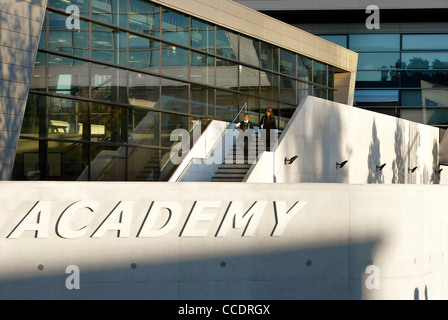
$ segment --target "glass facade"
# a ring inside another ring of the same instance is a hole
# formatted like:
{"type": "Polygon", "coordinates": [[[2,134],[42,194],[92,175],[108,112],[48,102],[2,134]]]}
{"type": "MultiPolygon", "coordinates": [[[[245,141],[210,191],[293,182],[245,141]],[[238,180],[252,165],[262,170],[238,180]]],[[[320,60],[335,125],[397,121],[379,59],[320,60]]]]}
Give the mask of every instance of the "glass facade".
{"type": "Polygon", "coordinates": [[[421,123],[443,127],[448,126],[448,34],[354,34],[340,35],[319,35],[323,38],[352,50],[358,52],[358,67],[354,105],[363,108],[396,116],[421,123]]]}
{"type": "Polygon", "coordinates": [[[309,94],[329,99],[334,96],[333,67],[248,36],[147,1],[137,0],[49,0],[43,27],[13,173],[13,180],[38,179],[42,180],[123,181],[164,181],[174,169],[169,160],[171,147],[178,142],[170,140],[173,130],[181,128],[191,131],[200,122],[202,131],[211,119],[231,121],[245,103],[252,121],[258,123],[267,108],[273,108],[280,130],[285,126],[300,101],[309,94]],[[79,28],[70,28],[71,16],[65,10],[70,5],[76,5],[80,11],[79,28]]]}

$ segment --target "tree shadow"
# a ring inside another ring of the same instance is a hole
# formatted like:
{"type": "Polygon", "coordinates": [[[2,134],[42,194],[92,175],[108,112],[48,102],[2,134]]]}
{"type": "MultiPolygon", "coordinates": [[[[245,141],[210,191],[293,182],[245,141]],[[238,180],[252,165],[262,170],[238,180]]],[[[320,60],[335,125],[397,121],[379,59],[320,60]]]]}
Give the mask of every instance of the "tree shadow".
{"type": "Polygon", "coordinates": [[[378,138],[377,129],[375,119],[372,126],[372,141],[369,148],[368,162],[368,166],[369,170],[367,181],[369,183],[384,183],[384,177],[381,170],[378,167],[382,166],[381,161],[380,142],[378,138]]]}
{"type": "Polygon", "coordinates": [[[397,184],[405,183],[405,163],[403,157],[404,156],[403,149],[404,142],[403,129],[401,124],[397,118],[396,123],[396,127],[394,137],[394,143],[395,159],[392,164],[392,170],[393,174],[392,179],[392,183],[397,184]]]}

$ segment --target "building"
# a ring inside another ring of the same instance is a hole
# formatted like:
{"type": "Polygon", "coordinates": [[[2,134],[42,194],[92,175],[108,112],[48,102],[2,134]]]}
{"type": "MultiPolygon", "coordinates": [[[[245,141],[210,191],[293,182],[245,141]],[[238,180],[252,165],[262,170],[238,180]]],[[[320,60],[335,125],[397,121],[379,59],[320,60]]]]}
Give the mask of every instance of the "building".
{"type": "Polygon", "coordinates": [[[7,120],[2,129],[7,142],[2,151],[2,180],[67,180],[166,181],[171,169],[166,166],[173,143],[169,136],[174,129],[181,128],[191,131],[198,119],[204,128],[211,119],[232,121],[244,105],[254,123],[258,123],[266,108],[274,108],[278,128],[283,128],[301,100],[310,95],[349,104],[353,101],[356,54],[241,5],[227,1],[213,1],[206,5],[188,1],[95,0],[75,1],[51,0],[47,1],[22,1],[15,5],[2,1],[2,59],[2,112],[7,120]]]}
{"type": "Polygon", "coordinates": [[[367,109],[442,128],[446,128],[448,121],[447,109],[448,105],[448,24],[446,20],[448,5],[445,1],[427,1],[423,2],[409,1],[323,1],[316,2],[306,1],[272,1],[240,0],[236,2],[243,4],[352,50],[358,53],[358,63],[354,106],[367,109]],[[376,18],[372,9],[367,8],[374,4],[379,10],[376,18]],[[374,27],[371,22],[374,17],[378,25],[374,27]]]}

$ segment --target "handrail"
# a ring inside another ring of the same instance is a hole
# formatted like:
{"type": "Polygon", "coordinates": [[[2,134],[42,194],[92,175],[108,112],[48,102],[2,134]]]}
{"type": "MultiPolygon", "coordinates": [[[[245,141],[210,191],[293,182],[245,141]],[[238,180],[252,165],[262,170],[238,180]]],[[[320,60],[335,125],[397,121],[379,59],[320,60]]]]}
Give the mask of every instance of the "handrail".
{"type": "MultiPolygon", "coordinates": [[[[212,148],[210,150],[205,156],[205,158],[208,158],[212,152],[216,149],[217,146],[220,142],[225,134],[227,129],[233,124],[240,114],[242,111],[244,107],[247,113],[247,103],[246,101],[240,109],[237,115],[229,125],[224,130],[216,141],[212,148]]],[[[176,182],[180,181],[183,177],[188,169],[191,165],[195,158],[191,158],[188,163],[184,168],[177,178],[176,182]]]]}

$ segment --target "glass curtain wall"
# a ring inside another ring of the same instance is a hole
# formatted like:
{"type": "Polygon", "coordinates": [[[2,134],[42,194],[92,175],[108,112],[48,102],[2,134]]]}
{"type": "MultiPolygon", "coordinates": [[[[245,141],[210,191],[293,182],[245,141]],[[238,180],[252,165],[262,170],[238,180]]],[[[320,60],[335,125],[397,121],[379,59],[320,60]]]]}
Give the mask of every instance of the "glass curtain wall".
{"type": "Polygon", "coordinates": [[[191,132],[198,119],[203,128],[212,119],[232,121],[242,106],[246,105],[252,121],[258,123],[267,108],[273,108],[279,128],[284,128],[300,101],[310,93],[331,100],[334,89],[332,67],[262,41],[158,5],[150,1],[134,0],[49,0],[37,56],[13,174],[13,180],[37,179],[46,180],[156,181],[166,180],[172,167],[169,163],[170,150],[177,141],[172,140],[171,133],[176,129],[184,129],[191,132]],[[65,11],[70,4],[79,9],[79,24],[65,11]]]}
{"type": "Polygon", "coordinates": [[[421,123],[443,127],[448,127],[448,34],[351,34],[349,35],[322,35],[323,38],[358,52],[359,56],[355,95],[355,106],[400,117],[421,123]]]}

